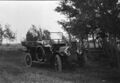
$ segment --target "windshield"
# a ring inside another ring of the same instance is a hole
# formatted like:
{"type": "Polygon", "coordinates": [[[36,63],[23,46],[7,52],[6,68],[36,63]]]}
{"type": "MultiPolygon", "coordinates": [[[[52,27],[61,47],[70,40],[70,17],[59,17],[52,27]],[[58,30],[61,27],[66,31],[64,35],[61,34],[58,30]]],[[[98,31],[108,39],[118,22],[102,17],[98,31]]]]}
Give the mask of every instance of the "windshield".
{"type": "Polygon", "coordinates": [[[54,43],[64,43],[63,38],[62,40],[63,34],[62,32],[52,32],[50,33],[51,39],[54,43]]]}

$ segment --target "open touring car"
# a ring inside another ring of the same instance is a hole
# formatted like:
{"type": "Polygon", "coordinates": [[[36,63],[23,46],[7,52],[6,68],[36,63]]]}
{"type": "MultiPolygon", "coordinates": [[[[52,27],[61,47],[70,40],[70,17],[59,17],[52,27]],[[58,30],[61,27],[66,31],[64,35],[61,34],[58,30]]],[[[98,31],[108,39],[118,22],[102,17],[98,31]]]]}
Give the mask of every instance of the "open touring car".
{"type": "MultiPolygon", "coordinates": [[[[73,62],[77,62],[80,63],[82,59],[80,59],[80,56],[84,54],[82,53],[83,54],[78,53],[75,45],[77,44],[74,41],[71,45],[71,46],[66,43],[61,39],[52,39],[53,42],[54,41],[55,42],[51,44],[50,42],[52,40],[48,40],[36,41],[26,41],[22,42],[22,45],[26,47],[27,49],[25,58],[25,62],[27,67],[31,67],[33,62],[46,63],[47,63],[54,67],[56,69],[54,70],[61,71],[62,71],[63,67],[63,65],[67,64],[67,65],[73,62]]],[[[62,33],[60,32],[59,32],[60,34],[62,33]]],[[[56,33],[58,33],[57,31],[56,33]]]]}

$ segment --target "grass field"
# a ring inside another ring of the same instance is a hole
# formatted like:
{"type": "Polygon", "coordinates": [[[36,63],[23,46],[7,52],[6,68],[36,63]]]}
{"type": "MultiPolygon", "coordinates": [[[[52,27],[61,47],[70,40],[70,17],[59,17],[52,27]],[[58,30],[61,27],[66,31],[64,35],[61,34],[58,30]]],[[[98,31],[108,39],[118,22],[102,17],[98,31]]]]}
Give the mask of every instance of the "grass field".
{"type": "Polygon", "coordinates": [[[5,45],[1,46],[0,47],[0,83],[119,83],[120,81],[119,79],[120,77],[119,71],[116,71],[112,69],[106,67],[106,68],[101,67],[97,65],[88,65],[84,67],[80,68],[65,69],[63,72],[55,72],[51,67],[50,69],[49,65],[38,64],[34,64],[34,66],[30,68],[26,68],[24,63],[24,59],[25,53],[23,51],[25,48],[20,45],[12,45],[8,46],[5,45]]]}

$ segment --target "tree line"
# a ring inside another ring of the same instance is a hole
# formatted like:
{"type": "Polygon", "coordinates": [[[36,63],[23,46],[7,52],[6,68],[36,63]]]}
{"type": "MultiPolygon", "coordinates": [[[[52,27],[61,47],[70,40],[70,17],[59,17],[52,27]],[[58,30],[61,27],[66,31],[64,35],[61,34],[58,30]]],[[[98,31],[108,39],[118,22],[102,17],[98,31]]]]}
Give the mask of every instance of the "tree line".
{"type": "Polygon", "coordinates": [[[36,41],[40,40],[38,41],[45,40],[50,40],[51,39],[50,35],[50,31],[45,29],[43,30],[42,28],[38,28],[34,25],[31,25],[31,26],[26,35],[26,41],[36,41]]]}
{"type": "Polygon", "coordinates": [[[61,0],[58,7],[54,10],[66,16],[67,19],[59,21],[57,22],[63,26],[61,27],[71,35],[76,36],[74,37],[78,38],[83,44],[85,39],[86,40],[88,41],[88,39],[91,35],[94,43],[94,46],[96,46],[96,41],[100,41],[99,42],[102,46],[103,50],[104,49],[106,56],[108,55],[109,56],[108,59],[110,59],[110,64],[111,62],[114,66],[117,65],[117,66],[120,65],[119,61],[120,61],[118,46],[120,46],[120,4],[119,0],[61,0]]]}
{"type": "Polygon", "coordinates": [[[61,0],[59,6],[54,10],[66,16],[67,19],[65,20],[58,21],[58,23],[62,25],[62,28],[72,35],[73,35],[80,39],[79,40],[83,41],[85,39],[87,40],[89,35],[91,35],[95,41],[95,39],[97,39],[102,38],[102,39],[109,36],[110,37],[116,38],[120,38],[120,20],[120,5],[118,0],[61,0]]]}
{"type": "MultiPolygon", "coordinates": [[[[49,30],[45,29],[44,29],[41,27],[38,28],[37,26],[33,25],[32,24],[29,30],[28,29],[26,36],[25,41],[36,41],[49,40],[50,42],[50,44],[55,43],[55,41],[56,40],[52,39],[51,32],[49,30]]],[[[68,43],[68,39],[63,35],[61,35],[62,40],[66,43],[68,43]]],[[[53,31],[53,33],[54,33],[54,32],[53,31]]],[[[59,34],[58,33],[58,35],[59,35],[59,34]]]]}
{"type": "MultiPolygon", "coordinates": [[[[36,25],[32,24],[28,31],[27,30],[26,36],[24,40],[25,41],[35,41],[50,40],[53,44],[54,40],[52,40],[51,36],[51,32],[50,31],[46,29],[42,29],[40,26],[39,29],[36,25]]],[[[2,44],[4,39],[11,41],[14,41],[16,39],[16,35],[18,34],[14,33],[10,28],[12,27],[8,24],[7,24],[3,26],[1,24],[0,27],[0,44],[2,44]]],[[[67,39],[63,34],[62,39],[67,42],[67,39]]]]}

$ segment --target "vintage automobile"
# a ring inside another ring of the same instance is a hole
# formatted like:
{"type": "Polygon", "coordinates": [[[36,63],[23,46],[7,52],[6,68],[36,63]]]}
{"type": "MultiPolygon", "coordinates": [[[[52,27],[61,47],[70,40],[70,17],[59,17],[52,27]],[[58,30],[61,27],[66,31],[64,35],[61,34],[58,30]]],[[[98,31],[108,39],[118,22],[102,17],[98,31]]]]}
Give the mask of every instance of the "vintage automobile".
{"type": "MultiPolygon", "coordinates": [[[[52,67],[56,69],[54,70],[61,71],[62,71],[64,65],[67,65],[73,62],[77,62],[78,64],[82,63],[79,61],[81,61],[81,57],[83,54],[83,52],[80,53],[79,51],[78,53],[76,47],[74,47],[75,41],[72,45],[71,43],[71,46],[62,41],[62,39],[55,39],[56,42],[55,42],[51,44],[50,45],[50,40],[34,41],[26,41],[22,42],[22,45],[26,47],[27,48],[26,52],[25,61],[27,67],[31,67],[33,62],[46,63],[51,64],[49,65],[54,66],[52,67]]],[[[53,39],[52,40],[53,42],[53,39]]]]}

